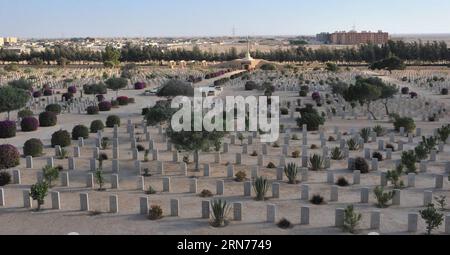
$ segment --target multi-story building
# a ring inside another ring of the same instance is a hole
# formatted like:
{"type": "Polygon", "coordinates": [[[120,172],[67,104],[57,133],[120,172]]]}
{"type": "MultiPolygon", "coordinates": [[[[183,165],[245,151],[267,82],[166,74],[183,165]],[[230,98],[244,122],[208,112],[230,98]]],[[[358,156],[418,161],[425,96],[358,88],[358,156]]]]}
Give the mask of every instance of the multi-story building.
{"type": "Polygon", "coordinates": [[[368,43],[379,44],[384,44],[388,42],[389,38],[389,34],[381,31],[375,32],[366,31],[358,32],[354,31],[344,32],[346,31],[336,32],[331,34],[331,43],[335,44],[346,45],[364,44],[368,43]]]}
{"type": "Polygon", "coordinates": [[[331,34],[326,32],[322,32],[322,33],[316,35],[316,40],[319,42],[326,43],[330,43],[331,41],[331,34]]]}
{"type": "Polygon", "coordinates": [[[8,45],[16,44],[18,41],[17,37],[6,37],[2,39],[4,40],[4,44],[10,44],[8,45]]]}
{"type": "Polygon", "coordinates": [[[4,39],[0,37],[0,46],[3,46],[4,44],[4,39]]]}

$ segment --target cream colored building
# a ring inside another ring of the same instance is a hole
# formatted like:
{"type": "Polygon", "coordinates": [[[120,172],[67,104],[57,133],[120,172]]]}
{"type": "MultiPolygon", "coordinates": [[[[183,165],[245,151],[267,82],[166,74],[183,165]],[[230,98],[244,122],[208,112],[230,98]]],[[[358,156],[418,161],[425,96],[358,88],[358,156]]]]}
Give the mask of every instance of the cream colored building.
{"type": "Polygon", "coordinates": [[[4,39],[4,43],[7,44],[16,44],[18,42],[18,38],[16,37],[5,37],[4,39]]]}
{"type": "Polygon", "coordinates": [[[4,39],[2,38],[0,38],[0,46],[3,46],[4,44],[4,39]]]}

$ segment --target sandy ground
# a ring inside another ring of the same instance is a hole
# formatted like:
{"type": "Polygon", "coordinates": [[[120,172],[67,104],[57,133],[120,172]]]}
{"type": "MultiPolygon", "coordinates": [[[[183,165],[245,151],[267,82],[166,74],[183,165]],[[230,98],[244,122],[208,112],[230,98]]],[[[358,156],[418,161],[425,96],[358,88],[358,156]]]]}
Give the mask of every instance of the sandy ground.
{"type": "MultiPolygon", "coordinates": [[[[380,171],[361,176],[361,184],[339,188],[339,202],[328,202],[324,205],[317,206],[305,201],[300,201],[300,184],[291,185],[281,181],[280,199],[270,199],[264,202],[258,202],[249,197],[243,197],[243,184],[226,178],[226,162],[234,162],[236,153],[242,152],[240,144],[230,145],[230,153],[222,155],[221,164],[214,164],[214,153],[202,153],[200,159],[201,163],[211,163],[212,169],[210,177],[204,177],[202,172],[195,172],[193,164],[188,165],[188,176],[184,176],[178,169],[178,164],[172,162],[172,152],[168,151],[156,127],[150,129],[151,137],[157,141],[161,160],[165,161],[166,175],[171,176],[171,192],[162,192],[162,176],[156,173],[156,162],[152,161],[143,164],[142,168],[148,167],[153,175],[145,178],[145,187],[152,186],[159,193],[149,196],[151,205],[160,205],[166,217],[157,221],[151,221],[139,215],[139,197],[145,196],[144,192],[136,189],[137,173],[134,169],[129,140],[125,125],[127,119],[132,119],[134,123],[141,123],[140,109],[154,103],[158,98],[142,96],[137,91],[125,90],[119,94],[135,97],[137,103],[95,116],[72,114],[66,114],[59,116],[58,126],[51,128],[41,128],[36,132],[25,134],[19,133],[18,137],[1,141],[21,147],[25,140],[35,137],[42,139],[45,144],[49,144],[50,135],[55,131],[62,128],[70,131],[75,124],[89,125],[92,120],[99,119],[105,120],[107,115],[114,114],[121,116],[123,125],[120,129],[120,189],[101,192],[85,187],[85,177],[89,170],[89,160],[91,156],[96,135],[92,134],[82,149],[81,158],[76,159],[76,170],[70,172],[70,188],[63,188],[58,181],[53,189],[60,192],[62,210],[52,210],[50,196],[46,198],[43,212],[37,212],[23,208],[22,189],[28,189],[36,180],[36,174],[46,163],[46,157],[55,155],[52,148],[45,148],[46,155],[35,159],[33,169],[24,169],[26,159],[22,159],[21,166],[16,168],[21,170],[22,178],[22,185],[9,185],[5,187],[6,206],[0,208],[0,234],[41,234],[62,235],[72,232],[88,235],[121,234],[133,235],[138,234],[152,235],[157,234],[210,234],[214,235],[235,234],[247,234],[251,235],[278,234],[326,235],[343,234],[341,229],[334,228],[334,208],[343,208],[352,203],[363,214],[359,234],[371,233],[369,229],[370,211],[380,210],[382,223],[380,232],[384,234],[406,234],[408,213],[422,209],[424,190],[433,190],[435,195],[450,195],[448,180],[444,180],[444,190],[434,190],[434,174],[443,174],[444,162],[450,160],[450,146],[445,146],[445,153],[438,154],[438,162],[428,164],[428,173],[418,175],[416,179],[416,187],[402,190],[402,202],[400,206],[394,206],[384,209],[379,209],[374,206],[376,201],[371,191],[369,204],[360,204],[360,187],[373,188],[379,184],[379,174],[392,168],[395,163],[391,160],[380,161],[380,171]],[[218,229],[210,227],[207,220],[201,218],[201,202],[205,199],[189,192],[189,180],[194,176],[198,178],[198,191],[208,189],[215,193],[217,180],[225,180],[225,194],[219,197],[231,202],[243,202],[243,222],[232,221],[228,227],[218,229]],[[271,223],[266,223],[266,207],[268,203],[278,205],[278,219],[286,218],[296,225],[290,230],[281,230],[271,223]],[[79,193],[89,192],[91,210],[101,214],[94,216],[90,213],[80,212],[79,193]],[[109,214],[108,196],[112,194],[117,194],[119,198],[119,214],[109,214]],[[309,226],[300,225],[300,206],[311,206],[309,226]],[[180,199],[180,217],[170,217],[170,201],[174,198],[180,199]]],[[[333,127],[337,126],[344,132],[354,128],[372,126],[377,123],[390,128],[390,123],[363,119],[351,120],[343,120],[337,118],[326,122],[326,137],[333,135],[333,127]]],[[[311,186],[310,195],[320,194],[328,201],[330,197],[330,185],[326,184],[326,172],[311,172],[307,183],[311,186]]],[[[331,168],[335,173],[335,179],[343,175],[351,182],[352,174],[347,168],[347,160],[332,161],[331,168]]],[[[243,164],[235,167],[235,172],[243,169],[250,177],[252,166],[257,165],[257,158],[243,154],[243,164]]],[[[271,162],[278,164],[282,149],[271,147],[264,161],[264,166],[271,162]]],[[[222,95],[250,95],[255,93],[227,87],[222,95]]],[[[260,174],[272,180],[276,179],[276,169],[260,168],[260,174]]],[[[442,124],[417,122],[417,126],[424,128],[424,133],[430,133],[432,129],[442,124]]],[[[112,172],[110,159],[103,164],[108,181],[106,187],[110,189],[109,178],[112,172]]],[[[314,144],[320,145],[318,133],[311,132],[308,139],[309,145],[314,144]]],[[[301,149],[302,141],[291,141],[289,152],[301,149]]],[[[295,123],[288,117],[282,117],[282,123],[294,127],[295,123]]],[[[416,234],[422,234],[425,229],[424,221],[419,220],[419,230],[416,234]]],[[[257,141],[247,151],[260,150],[261,146],[257,141]]],[[[67,160],[55,160],[55,164],[68,167],[67,160]]],[[[365,148],[377,149],[377,143],[368,143],[365,148]]],[[[112,129],[106,129],[103,136],[112,137],[112,129]]],[[[363,151],[350,152],[352,157],[363,155],[363,151]]],[[[135,132],[144,139],[142,128],[138,127],[135,132]]],[[[299,159],[287,157],[286,161],[300,163],[299,159]]],[[[393,160],[400,158],[400,152],[393,152],[393,160]]],[[[279,93],[283,97],[292,97],[291,93],[279,93]]],[[[338,146],[336,142],[327,144],[331,148],[338,146]]],[[[104,151],[112,158],[112,149],[104,151]]],[[[413,148],[413,144],[406,144],[404,149],[413,148]]],[[[436,233],[444,233],[443,225],[436,233]]],[[[407,138],[397,136],[396,140],[402,139],[406,142],[407,138]]],[[[321,154],[321,149],[309,151],[321,154]]],[[[302,132],[293,130],[300,138],[302,132]]],[[[148,142],[140,142],[143,146],[148,147],[148,142]]],[[[72,155],[72,146],[67,149],[72,155]]],[[[389,137],[383,137],[388,143],[389,137]]],[[[71,146],[77,145],[75,140],[71,146]]],[[[441,122],[448,122],[448,118],[441,122]]],[[[141,152],[140,159],[144,159],[141,152]]]]}

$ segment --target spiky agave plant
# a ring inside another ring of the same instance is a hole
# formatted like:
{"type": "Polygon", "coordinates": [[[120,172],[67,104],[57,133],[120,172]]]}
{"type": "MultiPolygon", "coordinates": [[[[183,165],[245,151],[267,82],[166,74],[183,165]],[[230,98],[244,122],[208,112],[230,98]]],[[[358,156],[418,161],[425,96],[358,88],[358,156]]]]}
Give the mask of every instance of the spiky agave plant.
{"type": "Polygon", "coordinates": [[[377,137],[380,137],[384,135],[385,131],[385,129],[381,126],[379,125],[375,125],[377,126],[373,127],[373,131],[376,133],[377,137]]]}
{"type": "Polygon", "coordinates": [[[229,212],[230,212],[230,206],[227,202],[227,201],[219,199],[217,199],[211,201],[211,213],[212,219],[210,224],[214,227],[224,227],[228,224],[228,220],[227,220],[229,212]]]}
{"type": "Polygon", "coordinates": [[[331,159],[334,160],[340,160],[344,159],[344,155],[340,149],[339,147],[335,147],[331,152],[331,159]]]}
{"type": "Polygon", "coordinates": [[[291,184],[296,184],[297,182],[297,176],[299,171],[299,167],[294,163],[289,163],[285,168],[284,170],[285,174],[288,179],[288,183],[291,184]]]}
{"type": "Polygon", "coordinates": [[[358,141],[354,138],[352,138],[348,140],[347,143],[348,147],[350,151],[354,151],[359,150],[359,146],[358,141]]]}
{"type": "Polygon", "coordinates": [[[364,141],[364,143],[368,143],[370,137],[371,131],[371,129],[369,128],[363,128],[362,130],[361,128],[360,135],[361,137],[364,141]]]}
{"type": "Polygon", "coordinates": [[[266,197],[266,193],[267,193],[269,186],[269,182],[266,178],[262,177],[257,177],[253,183],[253,187],[256,194],[256,200],[259,201],[264,201],[266,197]]]}
{"type": "Polygon", "coordinates": [[[318,171],[323,169],[324,161],[323,157],[317,154],[312,155],[314,156],[310,156],[309,162],[310,164],[310,169],[313,171],[318,171]]]}

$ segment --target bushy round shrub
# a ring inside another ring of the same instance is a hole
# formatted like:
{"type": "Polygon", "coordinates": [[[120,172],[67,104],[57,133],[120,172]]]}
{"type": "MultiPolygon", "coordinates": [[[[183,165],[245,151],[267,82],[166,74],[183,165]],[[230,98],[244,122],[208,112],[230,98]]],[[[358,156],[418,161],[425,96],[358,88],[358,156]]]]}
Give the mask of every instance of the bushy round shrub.
{"type": "Polygon", "coordinates": [[[359,157],[355,159],[354,164],[354,170],[359,170],[361,173],[366,174],[364,173],[369,173],[369,167],[367,162],[364,158],[360,157],[359,157]]]}
{"type": "Polygon", "coordinates": [[[372,157],[373,158],[375,158],[379,161],[383,161],[383,155],[379,152],[373,152],[372,157]]]}
{"type": "Polygon", "coordinates": [[[115,124],[116,125],[120,126],[120,117],[116,115],[112,115],[108,116],[106,122],[106,126],[109,128],[113,128],[115,124]]]}
{"type": "Polygon", "coordinates": [[[62,96],[62,100],[69,101],[72,99],[73,99],[74,95],[71,93],[64,93],[62,96]]]}
{"type": "Polygon", "coordinates": [[[42,96],[42,92],[40,91],[35,91],[34,90],[33,95],[34,98],[38,98],[42,96]]]}
{"type": "Polygon", "coordinates": [[[254,90],[257,88],[257,84],[253,81],[247,81],[245,85],[245,90],[249,91],[254,90]]]}
{"type": "Polygon", "coordinates": [[[128,105],[129,101],[128,102],[129,98],[125,96],[121,96],[116,99],[118,101],[119,105],[124,106],[124,105],[128,105]]]}
{"type": "Polygon", "coordinates": [[[394,121],[394,125],[395,129],[397,132],[400,131],[400,128],[403,127],[405,128],[405,132],[411,133],[412,132],[413,132],[416,127],[415,123],[413,119],[408,117],[399,117],[401,118],[396,118],[394,121]]]}
{"type": "Polygon", "coordinates": [[[17,115],[19,119],[20,118],[30,117],[34,115],[33,111],[32,111],[28,109],[23,109],[25,110],[20,110],[17,115]]]}
{"type": "Polygon", "coordinates": [[[50,89],[44,89],[43,93],[45,97],[46,96],[50,96],[53,95],[53,91],[50,89]]]}
{"type": "Polygon", "coordinates": [[[313,92],[312,95],[312,99],[316,101],[321,99],[321,97],[319,92],[313,92]]]}
{"type": "Polygon", "coordinates": [[[41,140],[34,138],[26,141],[24,144],[23,150],[24,156],[28,156],[37,157],[42,155],[43,153],[43,148],[44,146],[41,140]]]}
{"type": "Polygon", "coordinates": [[[51,146],[54,147],[57,145],[61,146],[62,147],[66,147],[70,145],[71,143],[71,137],[69,132],[65,130],[60,130],[53,133],[51,139],[51,146]]]}
{"type": "Polygon", "coordinates": [[[77,93],[77,88],[75,86],[71,86],[69,87],[68,88],[68,93],[75,94],[77,93]]]}
{"type": "Polygon", "coordinates": [[[58,104],[50,104],[44,109],[48,112],[53,112],[57,114],[60,114],[62,110],[62,107],[58,104]]]}
{"type": "Polygon", "coordinates": [[[0,171],[0,187],[10,184],[11,180],[11,174],[8,172],[4,171],[0,171]]]}
{"type": "Polygon", "coordinates": [[[145,116],[146,115],[150,112],[150,108],[148,107],[144,108],[143,107],[141,114],[141,115],[145,116]]]}
{"type": "Polygon", "coordinates": [[[2,144],[4,145],[0,145],[0,170],[2,169],[6,169],[14,167],[19,165],[20,163],[20,154],[18,150],[13,145],[7,144],[2,144]]]}
{"type": "Polygon", "coordinates": [[[5,120],[7,121],[0,121],[0,138],[8,138],[15,137],[16,135],[16,123],[13,121],[5,120]]]}
{"type": "Polygon", "coordinates": [[[302,97],[307,97],[307,91],[303,91],[303,90],[299,92],[299,96],[302,97]]]}
{"type": "Polygon", "coordinates": [[[297,119],[297,123],[299,127],[302,127],[305,123],[307,126],[308,131],[317,131],[319,128],[319,126],[324,124],[325,123],[325,119],[321,116],[315,113],[303,113],[301,117],[302,118],[297,119]]]}
{"type": "Polygon", "coordinates": [[[113,108],[118,108],[119,106],[119,102],[117,100],[113,100],[112,99],[111,104],[113,108]]]}
{"type": "Polygon", "coordinates": [[[98,104],[98,108],[99,110],[104,112],[105,111],[110,111],[112,107],[111,102],[107,101],[103,101],[98,104]]]}
{"type": "Polygon", "coordinates": [[[45,111],[47,112],[42,112],[39,116],[39,122],[41,127],[48,127],[55,126],[57,122],[57,114],[53,112],[45,111]]]}
{"type": "Polygon", "coordinates": [[[134,104],[135,102],[135,98],[128,98],[128,104],[134,104]]]}
{"type": "Polygon", "coordinates": [[[96,95],[97,101],[100,102],[104,101],[105,99],[104,95],[100,94],[98,95],[96,95]]]}
{"type": "Polygon", "coordinates": [[[138,82],[134,84],[134,89],[137,90],[141,90],[145,88],[146,88],[146,84],[142,82],[138,82]]]}
{"type": "Polygon", "coordinates": [[[401,93],[404,95],[407,95],[409,92],[409,87],[404,87],[401,89],[401,93]]]}
{"type": "Polygon", "coordinates": [[[95,120],[91,122],[90,128],[90,132],[93,133],[97,133],[99,131],[104,130],[105,127],[102,121],[100,120],[95,120]]]}
{"type": "Polygon", "coordinates": [[[280,111],[281,115],[288,115],[289,114],[289,110],[286,108],[281,108],[280,111]]]}
{"type": "Polygon", "coordinates": [[[87,139],[89,136],[89,130],[86,126],[82,125],[76,125],[72,130],[72,140],[78,140],[80,136],[81,137],[85,139],[87,139]]]}
{"type": "Polygon", "coordinates": [[[86,109],[88,115],[95,115],[99,113],[99,107],[95,106],[88,106],[86,109]]]}
{"type": "Polygon", "coordinates": [[[411,99],[417,98],[418,96],[419,95],[415,92],[410,92],[409,94],[411,99]]]}
{"type": "Polygon", "coordinates": [[[449,93],[448,89],[447,88],[443,88],[441,91],[441,94],[444,95],[448,95],[449,93]]]}
{"type": "Polygon", "coordinates": [[[22,132],[30,132],[35,131],[37,130],[39,126],[39,122],[36,118],[32,117],[26,117],[22,119],[21,124],[21,128],[22,132]]]}

